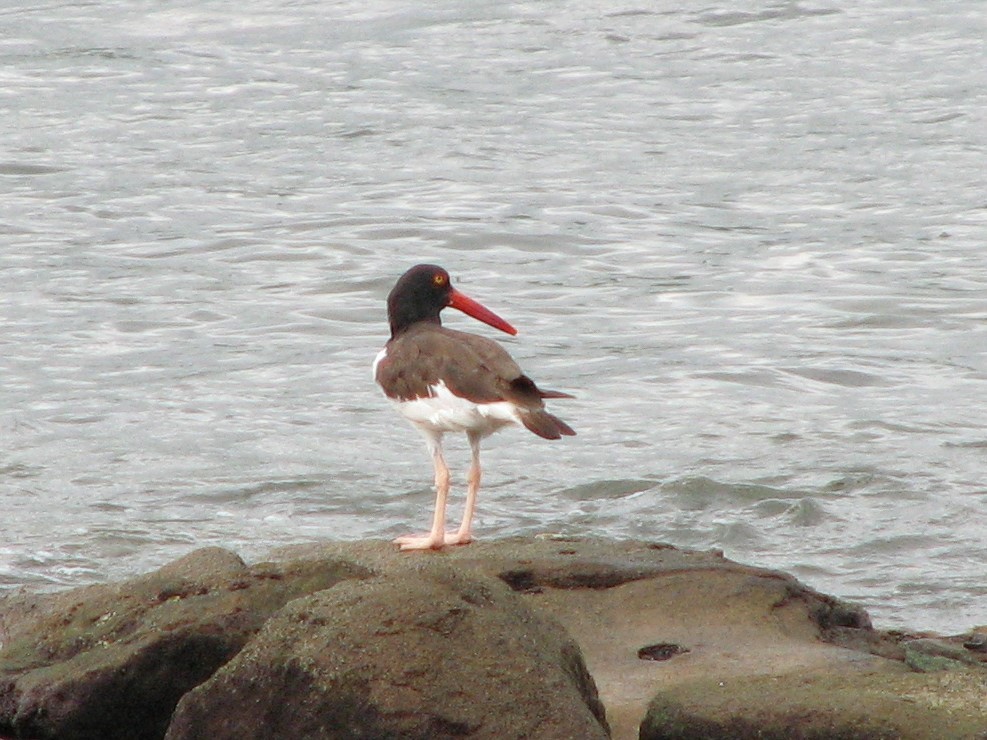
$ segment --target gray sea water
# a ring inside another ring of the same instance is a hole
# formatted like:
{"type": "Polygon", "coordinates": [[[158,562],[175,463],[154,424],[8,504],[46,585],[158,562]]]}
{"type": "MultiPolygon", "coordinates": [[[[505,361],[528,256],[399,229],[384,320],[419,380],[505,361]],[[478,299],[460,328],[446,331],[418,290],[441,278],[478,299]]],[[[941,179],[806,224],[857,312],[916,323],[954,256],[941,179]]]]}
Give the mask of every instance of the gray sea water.
{"type": "MultiPolygon", "coordinates": [[[[520,327],[519,337],[498,336],[538,383],[579,397],[551,404],[580,434],[556,444],[510,429],[487,441],[476,533],[482,537],[551,532],[666,541],[792,572],[813,587],[866,605],[878,624],[958,631],[987,621],[987,17],[982,0],[759,1],[442,0],[433,3],[252,0],[7,0],[0,19],[0,587],[62,587],[142,572],[202,545],[223,545],[253,559],[286,542],[392,536],[426,528],[432,510],[431,467],[419,436],[394,413],[370,380],[370,363],[388,336],[383,301],[396,276],[418,261],[442,263],[463,290],[520,327]]],[[[461,483],[469,456],[464,440],[450,439],[448,455],[461,483]]],[[[494,331],[459,314],[448,325],[493,336],[494,331]]]]}

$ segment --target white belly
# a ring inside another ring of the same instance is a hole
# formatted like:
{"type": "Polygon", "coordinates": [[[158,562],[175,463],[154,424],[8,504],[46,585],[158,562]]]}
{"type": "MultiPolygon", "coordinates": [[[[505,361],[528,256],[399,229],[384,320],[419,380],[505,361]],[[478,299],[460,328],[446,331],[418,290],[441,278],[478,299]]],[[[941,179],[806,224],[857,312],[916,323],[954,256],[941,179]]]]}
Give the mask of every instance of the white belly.
{"type": "Polygon", "coordinates": [[[506,425],[519,424],[520,420],[515,405],[509,402],[477,403],[456,396],[441,382],[431,388],[432,396],[411,400],[393,402],[399,412],[413,424],[429,432],[476,432],[485,436],[506,425]]]}

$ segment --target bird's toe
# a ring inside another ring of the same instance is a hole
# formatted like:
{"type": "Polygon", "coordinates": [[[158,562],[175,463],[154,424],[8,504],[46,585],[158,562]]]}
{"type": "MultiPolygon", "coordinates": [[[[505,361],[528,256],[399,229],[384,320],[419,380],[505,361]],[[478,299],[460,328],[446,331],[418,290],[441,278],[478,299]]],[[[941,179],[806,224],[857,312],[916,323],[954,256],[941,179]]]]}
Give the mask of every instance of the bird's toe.
{"type": "Polygon", "coordinates": [[[441,549],[445,543],[443,535],[439,534],[437,537],[431,534],[422,536],[410,535],[402,536],[394,539],[393,542],[398,545],[402,551],[413,550],[424,550],[441,549]]]}

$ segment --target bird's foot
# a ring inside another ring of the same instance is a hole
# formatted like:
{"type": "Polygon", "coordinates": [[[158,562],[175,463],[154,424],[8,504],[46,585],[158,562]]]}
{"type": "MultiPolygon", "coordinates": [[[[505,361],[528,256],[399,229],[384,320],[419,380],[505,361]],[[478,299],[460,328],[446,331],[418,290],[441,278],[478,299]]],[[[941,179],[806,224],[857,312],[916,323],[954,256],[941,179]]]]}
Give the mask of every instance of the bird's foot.
{"type": "Polygon", "coordinates": [[[465,545],[471,543],[473,540],[471,533],[467,532],[458,531],[456,532],[446,532],[445,537],[444,544],[449,545],[465,545]]]}
{"type": "Polygon", "coordinates": [[[425,535],[408,535],[395,538],[393,542],[398,545],[402,551],[411,550],[436,550],[448,545],[464,545],[472,542],[472,534],[458,532],[432,533],[425,535]]]}
{"type": "Polygon", "coordinates": [[[395,538],[393,542],[398,545],[402,551],[411,550],[425,550],[440,549],[445,545],[444,538],[440,535],[437,537],[429,534],[424,536],[408,535],[395,538]]]}

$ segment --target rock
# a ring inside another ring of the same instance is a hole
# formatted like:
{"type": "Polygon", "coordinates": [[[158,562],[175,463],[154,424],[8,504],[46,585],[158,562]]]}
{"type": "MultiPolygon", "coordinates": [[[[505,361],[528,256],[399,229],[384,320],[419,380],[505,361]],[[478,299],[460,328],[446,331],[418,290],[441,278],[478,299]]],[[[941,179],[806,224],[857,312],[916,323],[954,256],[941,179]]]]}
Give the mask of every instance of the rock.
{"type": "Polygon", "coordinates": [[[972,631],[968,634],[961,636],[962,644],[966,649],[976,653],[982,653],[987,654],[987,627],[980,627],[972,631]]]}
{"type": "Polygon", "coordinates": [[[85,587],[56,595],[0,594],[0,734],[45,738],[161,738],[182,695],[170,729],[173,738],[224,734],[222,721],[275,729],[265,737],[288,737],[303,731],[327,737],[400,723],[390,736],[446,736],[495,729],[500,736],[599,737],[609,723],[613,738],[706,737],[814,737],[987,738],[987,653],[983,627],[956,637],[874,630],[865,611],[807,587],[789,575],[732,562],[718,552],[687,551],[658,543],[539,536],[492,541],[436,552],[400,552],[388,542],[372,541],[295,546],[272,554],[272,562],[246,566],[235,554],[216,548],[202,550],[149,575],[120,584],[85,587]],[[948,661],[949,671],[918,673],[916,660],[948,661]],[[558,703],[578,729],[560,729],[550,707],[558,703]],[[593,680],[589,680],[571,640],[577,643],[593,680]],[[473,634],[469,644],[452,638],[473,634]],[[377,677],[360,684],[355,675],[377,677]]]}
{"type": "Polygon", "coordinates": [[[467,571],[494,576],[512,586],[535,610],[553,615],[579,643],[606,708],[614,738],[635,738],[651,697],[667,685],[712,673],[740,675],[753,671],[768,672],[826,663],[841,671],[848,655],[863,661],[877,660],[869,654],[838,649],[824,640],[845,640],[864,645],[878,642],[865,611],[809,589],[788,574],[742,565],[725,559],[721,553],[682,550],[658,543],[625,542],[586,538],[538,537],[483,542],[436,554],[398,553],[358,542],[293,548],[275,556],[288,558],[340,556],[344,550],[355,562],[376,570],[386,570],[395,558],[444,561],[467,571]],[[679,654],[664,662],[638,658],[640,649],[661,643],[677,645],[679,654]]]}
{"type": "Polygon", "coordinates": [[[168,740],[200,738],[453,738],[606,738],[608,733],[602,706],[577,646],[552,619],[537,615],[503,584],[483,577],[465,575],[430,557],[407,567],[395,567],[377,579],[353,582],[292,602],[269,622],[236,658],[181,701],[167,735],[168,740]]]}
{"type": "Polygon", "coordinates": [[[905,663],[914,670],[921,672],[928,672],[961,669],[968,665],[981,665],[987,657],[979,651],[973,651],[962,644],[957,644],[945,638],[937,638],[925,637],[907,640],[903,643],[905,663]]]}
{"type": "Polygon", "coordinates": [[[798,740],[802,739],[877,740],[941,740],[980,739],[987,730],[984,704],[987,688],[983,672],[974,670],[958,673],[938,674],[934,679],[905,670],[873,672],[853,669],[843,672],[794,671],[786,675],[695,681],[662,692],[651,701],[639,735],[640,740],[798,740]]]}
{"type": "MultiPolygon", "coordinates": [[[[925,721],[895,723],[900,738],[957,737],[977,723],[987,731],[987,703],[974,697],[987,695],[987,672],[958,673],[949,683],[910,672],[904,661],[906,635],[874,630],[866,611],[805,586],[788,574],[747,566],[725,559],[721,553],[682,550],[658,543],[541,537],[482,542],[424,558],[443,560],[466,570],[496,576],[512,586],[537,611],[554,615],[578,642],[604,702],[614,738],[637,738],[642,723],[654,733],[656,713],[646,714],[654,697],[691,696],[705,685],[775,687],[765,704],[735,702],[737,727],[780,726],[795,732],[797,727],[772,722],[758,711],[782,706],[788,688],[811,680],[821,687],[829,681],[852,702],[857,693],[887,691],[887,702],[871,704],[877,715],[861,728],[882,727],[882,710],[925,721]],[[650,660],[646,648],[658,645],[676,646],[666,661],[650,660]],[[914,711],[901,713],[902,700],[914,711]],[[929,727],[940,735],[921,735],[929,727]],[[903,698],[892,700],[897,689],[903,698]]],[[[343,546],[356,563],[385,570],[395,553],[362,543],[343,546]]],[[[838,719],[840,713],[827,699],[827,692],[805,690],[803,710],[838,719]]],[[[720,717],[703,715],[701,703],[691,714],[690,732],[676,737],[704,737],[703,720],[718,722],[720,717]]],[[[313,550],[324,556],[341,554],[334,544],[313,550]]],[[[819,738],[842,737],[823,731],[819,738]]],[[[866,737],[853,730],[848,737],[866,737]]]]}
{"type": "Polygon", "coordinates": [[[367,575],[368,571],[343,562],[278,566],[262,565],[249,568],[235,554],[217,547],[195,552],[151,574],[117,585],[87,587],[21,604],[6,614],[7,634],[0,657],[0,729],[6,727],[23,736],[64,740],[102,738],[161,738],[179,699],[236,654],[272,613],[296,596],[329,587],[342,579],[367,575]]]}

